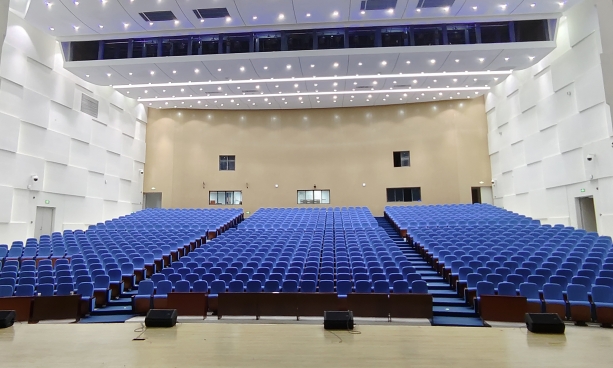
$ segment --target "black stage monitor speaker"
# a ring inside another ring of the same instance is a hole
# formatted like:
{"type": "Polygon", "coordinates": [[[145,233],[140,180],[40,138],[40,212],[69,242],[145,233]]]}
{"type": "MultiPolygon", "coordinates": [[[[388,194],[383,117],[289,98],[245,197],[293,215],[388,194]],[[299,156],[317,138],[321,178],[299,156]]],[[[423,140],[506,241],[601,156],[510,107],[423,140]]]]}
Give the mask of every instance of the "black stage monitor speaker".
{"type": "Polygon", "coordinates": [[[10,310],[2,310],[4,311],[0,311],[0,328],[7,328],[13,325],[15,321],[16,315],[15,311],[10,310]]]}
{"type": "Polygon", "coordinates": [[[353,330],[354,326],[353,314],[352,311],[324,311],[324,329],[329,330],[353,330]]]}
{"type": "Polygon", "coordinates": [[[565,325],[558,315],[554,313],[527,313],[525,316],[525,320],[527,328],[530,332],[536,333],[557,334],[564,334],[565,330],[565,325]]]}
{"type": "Polygon", "coordinates": [[[145,326],[149,328],[150,327],[172,327],[176,325],[177,319],[177,313],[176,309],[151,309],[147,314],[145,321],[145,326]]]}

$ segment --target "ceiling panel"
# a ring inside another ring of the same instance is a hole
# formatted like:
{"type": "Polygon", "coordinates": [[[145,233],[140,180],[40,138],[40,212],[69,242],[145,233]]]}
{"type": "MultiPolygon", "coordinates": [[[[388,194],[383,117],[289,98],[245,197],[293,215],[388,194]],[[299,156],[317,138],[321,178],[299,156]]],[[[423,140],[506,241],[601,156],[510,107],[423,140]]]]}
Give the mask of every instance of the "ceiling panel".
{"type": "Polygon", "coordinates": [[[260,0],[256,1],[250,0],[235,0],[236,5],[240,13],[245,24],[250,26],[273,25],[296,24],[296,16],[295,18],[293,3],[290,1],[266,0],[260,0]]]}
{"type": "Polygon", "coordinates": [[[187,29],[193,29],[194,27],[180,7],[176,0],[158,0],[154,1],[148,0],[117,0],[137,25],[148,31],[172,30],[187,29]],[[151,12],[154,11],[172,11],[177,20],[175,21],[151,22],[146,21],[138,14],[142,12],[151,12]]]}
{"type": "Polygon", "coordinates": [[[33,0],[26,15],[25,19],[31,24],[47,33],[57,36],[62,35],[74,35],[76,26],[80,35],[89,35],[96,34],[96,30],[89,28],[86,24],[71,13],[69,9],[61,2],[49,2],[42,0],[33,0]]]}
{"type": "Polygon", "coordinates": [[[349,20],[351,0],[307,0],[294,0],[293,3],[296,19],[298,23],[333,23],[350,21],[349,20]]]}
{"type": "Polygon", "coordinates": [[[466,0],[464,5],[457,14],[459,16],[495,16],[510,15],[524,0],[492,0],[488,1],[478,0],[466,0]]]}
{"type": "Polygon", "coordinates": [[[185,16],[195,28],[218,28],[243,26],[246,24],[243,19],[242,15],[233,0],[176,0],[183,13],[185,16]],[[198,9],[206,9],[208,8],[226,8],[229,14],[229,18],[211,18],[202,20],[198,19],[193,10],[198,9]]]}
{"type": "MultiPolygon", "coordinates": [[[[115,1],[85,0],[73,1],[75,0],[61,0],[65,7],[79,20],[93,30],[100,34],[112,34],[117,33],[142,31],[146,29],[141,27],[124,9],[119,2],[115,1]]],[[[82,34],[80,28],[72,30],[75,35],[82,34]]]]}

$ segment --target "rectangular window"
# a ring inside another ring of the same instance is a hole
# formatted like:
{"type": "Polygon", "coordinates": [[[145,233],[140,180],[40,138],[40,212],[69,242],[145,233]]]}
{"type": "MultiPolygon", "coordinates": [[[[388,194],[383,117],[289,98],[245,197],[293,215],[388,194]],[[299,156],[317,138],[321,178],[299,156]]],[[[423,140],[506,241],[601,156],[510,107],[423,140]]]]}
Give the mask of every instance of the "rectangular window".
{"type": "Polygon", "coordinates": [[[387,202],[417,202],[421,201],[421,188],[417,188],[387,188],[387,202]]]}
{"type": "Polygon", "coordinates": [[[235,156],[219,156],[219,170],[222,171],[234,171],[235,169],[235,156]]]}
{"type": "Polygon", "coordinates": [[[298,190],[297,193],[297,204],[330,204],[330,190],[298,190]]]}
{"type": "Polygon", "coordinates": [[[242,205],[242,191],[210,191],[209,197],[210,205],[242,205]]]}
{"type": "Polygon", "coordinates": [[[393,152],[394,163],[394,167],[409,167],[410,165],[410,152],[408,151],[400,151],[396,152],[393,152]]]}

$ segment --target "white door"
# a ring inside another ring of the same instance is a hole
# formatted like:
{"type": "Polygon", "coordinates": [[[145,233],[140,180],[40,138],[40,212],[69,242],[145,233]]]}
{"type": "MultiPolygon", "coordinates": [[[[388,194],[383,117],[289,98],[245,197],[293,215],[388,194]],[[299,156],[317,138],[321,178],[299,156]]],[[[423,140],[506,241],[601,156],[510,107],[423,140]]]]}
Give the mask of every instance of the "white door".
{"type": "Polygon", "coordinates": [[[592,232],[597,232],[597,225],[594,201],[593,197],[584,197],[582,198],[578,198],[579,210],[579,220],[580,222],[579,227],[587,231],[592,232]]]}
{"type": "Polygon", "coordinates": [[[37,207],[36,213],[35,230],[35,238],[39,239],[41,235],[49,235],[53,232],[54,218],[54,208],[50,207],[37,207]]]}

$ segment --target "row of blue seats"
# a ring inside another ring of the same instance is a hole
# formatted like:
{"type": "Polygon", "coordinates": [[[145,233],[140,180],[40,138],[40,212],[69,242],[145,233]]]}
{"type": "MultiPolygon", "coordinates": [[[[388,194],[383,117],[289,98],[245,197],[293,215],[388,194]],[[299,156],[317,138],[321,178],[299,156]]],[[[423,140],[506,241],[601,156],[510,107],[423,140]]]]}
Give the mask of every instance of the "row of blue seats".
{"type": "Polygon", "coordinates": [[[234,280],[227,284],[219,279],[210,283],[204,280],[199,280],[192,283],[185,280],[177,281],[174,285],[171,281],[165,280],[159,281],[156,286],[152,280],[145,280],[140,283],[136,298],[167,294],[171,292],[197,292],[208,293],[212,296],[227,292],[300,292],[311,293],[315,292],[336,293],[340,296],[345,296],[351,293],[380,293],[384,294],[395,293],[415,293],[424,294],[428,293],[427,282],[420,280],[413,281],[411,285],[405,281],[396,281],[391,289],[387,281],[378,281],[373,284],[367,281],[359,281],[354,284],[350,282],[339,282],[335,289],[333,284],[323,282],[318,284],[311,280],[304,280],[299,283],[294,280],[285,280],[282,284],[275,280],[268,280],[263,283],[259,280],[250,280],[245,283],[241,280],[234,280]]]}

